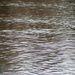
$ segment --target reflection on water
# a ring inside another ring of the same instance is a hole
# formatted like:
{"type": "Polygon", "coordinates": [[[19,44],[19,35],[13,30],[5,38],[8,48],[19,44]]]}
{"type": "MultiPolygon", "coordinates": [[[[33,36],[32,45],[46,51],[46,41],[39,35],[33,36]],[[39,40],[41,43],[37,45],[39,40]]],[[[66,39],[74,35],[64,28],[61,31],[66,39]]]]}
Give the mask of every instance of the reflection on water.
{"type": "Polygon", "coordinates": [[[0,74],[3,75],[75,75],[75,13],[75,1],[73,0],[34,0],[28,1],[30,0],[7,0],[8,1],[4,0],[0,1],[0,74]]]}

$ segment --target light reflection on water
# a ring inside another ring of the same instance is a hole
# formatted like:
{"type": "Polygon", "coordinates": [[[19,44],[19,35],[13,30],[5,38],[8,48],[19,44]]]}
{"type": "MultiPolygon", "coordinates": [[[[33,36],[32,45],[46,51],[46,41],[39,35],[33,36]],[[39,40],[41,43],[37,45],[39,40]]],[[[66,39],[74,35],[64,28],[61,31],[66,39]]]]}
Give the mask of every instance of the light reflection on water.
{"type": "Polygon", "coordinates": [[[75,17],[74,12],[75,10],[73,9],[75,5],[74,0],[73,2],[68,0],[64,1],[64,0],[57,1],[59,0],[53,1],[48,1],[50,0],[45,1],[39,0],[41,1],[37,1],[31,0],[33,1],[26,1],[22,0],[20,1],[18,0],[14,1],[10,0],[4,1],[4,0],[0,2],[0,74],[3,75],[42,75],[75,75],[75,63],[74,65],[75,59],[75,25],[74,27],[75,21],[75,17]]]}

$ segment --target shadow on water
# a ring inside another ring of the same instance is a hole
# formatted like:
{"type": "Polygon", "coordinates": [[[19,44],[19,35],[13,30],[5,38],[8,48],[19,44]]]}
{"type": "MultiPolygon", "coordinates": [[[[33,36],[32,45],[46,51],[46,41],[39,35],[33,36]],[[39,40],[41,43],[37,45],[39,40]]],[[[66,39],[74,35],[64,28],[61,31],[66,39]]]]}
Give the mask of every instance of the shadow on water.
{"type": "Polygon", "coordinates": [[[75,20],[75,9],[74,11],[75,5],[75,1],[73,0],[36,0],[14,0],[15,1],[9,0],[3,0],[1,1],[0,2],[0,74],[3,75],[42,75],[75,75],[75,63],[74,65],[75,59],[75,20]]]}

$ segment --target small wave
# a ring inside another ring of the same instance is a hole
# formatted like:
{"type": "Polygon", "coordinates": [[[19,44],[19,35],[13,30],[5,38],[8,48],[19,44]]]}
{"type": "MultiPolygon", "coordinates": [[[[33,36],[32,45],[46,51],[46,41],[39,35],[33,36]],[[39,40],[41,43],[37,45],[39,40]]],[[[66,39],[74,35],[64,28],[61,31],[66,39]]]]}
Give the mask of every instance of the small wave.
{"type": "Polygon", "coordinates": [[[38,3],[37,4],[33,3],[29,2],[31,3],[26,3],[20,2],[22,3],[10,3],[3,5],[5,4],[0,4],[0,6],[7,6],[20,7],[26,7],[24,6],[29,7],[51,7],[52,5],[53,4],[49,4],[41,3],[42,4],[38,3]]]}
{"type": "Polygon", "coordinates": [[[2,18],[1,17],[1,21],[8,22],[17,22],[30,23],[49,23],[49,20],[37,19],[31,19],[27,17],[17,18],[15,18],[11,17],[13,18],[9,17],[4,18],[6,19],[2,18]]]}

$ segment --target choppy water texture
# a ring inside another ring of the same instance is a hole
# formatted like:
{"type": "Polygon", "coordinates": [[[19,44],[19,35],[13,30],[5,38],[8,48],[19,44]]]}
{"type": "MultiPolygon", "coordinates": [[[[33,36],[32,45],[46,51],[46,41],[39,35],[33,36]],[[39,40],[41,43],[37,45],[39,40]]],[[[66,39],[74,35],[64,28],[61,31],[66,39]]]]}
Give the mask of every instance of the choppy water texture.
{"type": "Polygon", "coordinates": [[[0,3],[0,75],[75,75],[75,1],[73,0],[1,0],[0,3]]]}

